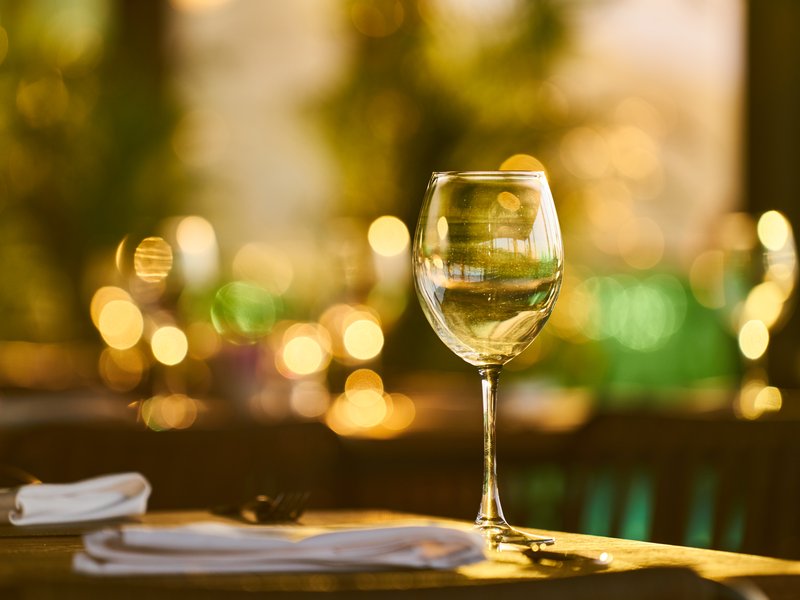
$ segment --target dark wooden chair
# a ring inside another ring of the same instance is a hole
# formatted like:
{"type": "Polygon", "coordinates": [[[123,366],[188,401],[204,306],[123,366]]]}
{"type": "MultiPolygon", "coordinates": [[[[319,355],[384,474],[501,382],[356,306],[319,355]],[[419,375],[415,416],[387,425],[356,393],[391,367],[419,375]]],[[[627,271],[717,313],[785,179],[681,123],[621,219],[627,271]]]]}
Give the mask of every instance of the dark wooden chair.
{"type": "MultiPolygon", "coordinates": [[[[561,472],[556,472],[557,492],[561,493],[560,523],[553,523],[564,530],[791,558],[800,557],[800,424],[786,421],[741,421],[730,418],[683,418],[652,415],[609,415],[598,417],[575,434],[561,472]]],[[[543,525],[534,513],[529,521],[530,525],[543,525]]],[[[526,502],[518,492],[514,497],[514,505],[526,502]]],[[[529,497],[527,502],[534,506],[537,498],[529,497]]],[[[548,501],[558,503],[558,498],[551,495],[548,501]]]]}
{"type": "Polygon", "coordinates": [[[45,482],[68,482],[107,473],[136,470],[146,476],[153,486],[149,507],[154,509],[207,508],[220,504],[240,502],[260,493],[273,494],[283,491],[309,491],[311,506],[336,507],[339,501],[341,450],[338,437],[318,422],[267,427],[243,427],[214,430],[196,429],[156,432],[131,425],[77,424],[46,425],[3,432],[3,449],[0,463],[23,469],[45,482]]]}
{"type": "MultiPolygon", "coordinates": [[[[800,426],[790,421],[743,422],[728,418],[685,418],[650,415],[602,415],[577,431],[561,433],[505,431],[499,435],[499,481],[505,514],[512,524],[800,559],[800,426]]],[[[23,469],[48,482],[67,482],[105,473],[132,470],[140,471],[154,484],[150,508],[202,508],[243,500],[256,494],[295,490],[311,491],[311,508],[380,508],[473,520],[479,504],[482,456],[480,431],[449,431],[416,434],[390,440],[340,439],[320,423],[157,432],[131,426],[76,424],[35,426],[0,432],[0,463],[23,469]]]]}
{"type": "MultiPolygon", "coordinates": [[[[469,520],[473,520],[479,509],[482,477],[482,438],[479,430],[466,431],[454,429],[414,434],[390,440],[349,439],[344,441],[345,475],[348,479],[348,501],[357,507],[376,507],[469,520]]],[[[503,493],[515,487],[524,488],[531,472],[539,468],[548,469],[563,456],[564,450],[569,444],[570,434],[504,431],[499,434],[499,480],[503,493]]],[[[527,507],[543,507],[542,499],[523,494],[518,502],[501,492],[503,506],[509,500],[517,518],[528,517],[527,507]]],[[[548,501],[547,505],[552,509],[555,505],[548,501]]]]}

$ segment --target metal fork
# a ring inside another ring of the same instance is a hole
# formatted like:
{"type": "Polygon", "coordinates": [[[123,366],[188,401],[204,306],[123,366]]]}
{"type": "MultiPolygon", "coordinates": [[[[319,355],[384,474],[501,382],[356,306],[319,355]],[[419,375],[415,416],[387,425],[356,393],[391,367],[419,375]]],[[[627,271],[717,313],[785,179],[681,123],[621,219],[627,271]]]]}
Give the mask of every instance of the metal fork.
{"type": "Polygon", "coordinates": [[[260,523],[267,522],[293,522],[297,521],[304,511],[310,495],[308,492],[281,492],[270,502],[265,502],[258,503],[254,511],[255,521],[260,523]]]}
{"type": "Polygon", "coordinates": [[[255,524],[296,522],[305,510],[310,494],[309,492],[297,492],[281,492],[273,498],[266,495],[260,495],[240,505],[216,507],[212,509],[213,513],[240,519],[255,524]]]}

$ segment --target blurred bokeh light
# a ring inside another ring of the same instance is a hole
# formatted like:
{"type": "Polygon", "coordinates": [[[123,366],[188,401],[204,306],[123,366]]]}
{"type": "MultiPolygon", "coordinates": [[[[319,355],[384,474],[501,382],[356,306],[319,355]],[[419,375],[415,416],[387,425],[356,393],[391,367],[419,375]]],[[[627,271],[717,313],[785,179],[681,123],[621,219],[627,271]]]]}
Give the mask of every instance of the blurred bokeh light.
{"type": "MultiPolygon", "coordinates": [[[[744,195],[745,4],[703,0],[695,8],[663,1],[583,4],[432,0],[304,0],[294,3],[251,3],[233,0],[174,0],[159,7],[80,0],[61,7],[39,0],[5,6],[0,34],[0,84],[12,101],[0,113],[3,139],[0,259],[5,275],[0,300],[6,318],[0,330],[0,385],[11,388],[53,389],[94,384],[137,401],[142,422],[156,431],[195,426],[201,406],[255,407],[254,418],[321,419],[342,435],[393,436],[423,418],[407,382],[415,373],[467,372],[434,338],[416,307],[410,276],[410,244],[424,187],[432,171],[479,169],[544,170],[554,189],[568,260],[561,299],[542,337],[509,367],[510,386],[539,380],[556,389],[592,390],[610,404],[714,389],[730,400],[737,415],[750,420],[784,409],[789,381],[771,381],[774,363],[795,364],[800,357],[771,351],[793,324],[797,263],[792,209],[744,195]],[[46,369],[53,356],[70,356],[63,369],[46,369]]],[[[452,226],[442,218],[435,226],[444,240],[452,226]]],[[[518,198],[500,194],[497,201],[512,210],[518,198]]]]}

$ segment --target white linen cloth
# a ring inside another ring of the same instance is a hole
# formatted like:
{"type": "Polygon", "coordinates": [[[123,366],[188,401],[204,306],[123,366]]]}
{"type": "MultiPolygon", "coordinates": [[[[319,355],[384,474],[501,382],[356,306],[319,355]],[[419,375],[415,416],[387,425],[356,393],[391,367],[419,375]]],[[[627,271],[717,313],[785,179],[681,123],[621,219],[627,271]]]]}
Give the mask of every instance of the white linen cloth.
{"type": "Polygon", "coordinates": [[[449,569],[483,560],[484,541],[478,533],[439,525],[422,525],[320,530],[300,526],[288,527],[243,526],[216,522],[200,522],[176,527],[127,526],[88,533],[83,539],[85,552],[74,556],[73,569],[84,574],[118,575],[212,573],[320,572],[395,569],[449,569]]]}
{"type": "Polygon", "coordinates": [[[8,521],[14,525],[48,525],[74,523],[141,515],[145,513],[151,487],[148,481],[139,473],[130,472],[102,476],[66,484],[35,484],[25,485],[5,493],[13,495],[13,504],[7,515],[8,521]]]}

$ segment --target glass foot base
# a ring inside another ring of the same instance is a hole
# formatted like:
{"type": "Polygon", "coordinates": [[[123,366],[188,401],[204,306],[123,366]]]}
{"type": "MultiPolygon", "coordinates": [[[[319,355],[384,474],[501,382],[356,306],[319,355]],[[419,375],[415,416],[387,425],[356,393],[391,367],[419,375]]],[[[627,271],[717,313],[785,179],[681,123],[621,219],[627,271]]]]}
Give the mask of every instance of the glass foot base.
{"type": "Polygon", "coordinates": [[[555,538],[548,536],[537,535],[524,532],[515,529],[505,523],[476,523],[475,527],[482,535],[492,549],[497,550],[512,550],[522,551],[528,549],[533,549],[545,545],[550,545],[555,542],[555,538]]]}

